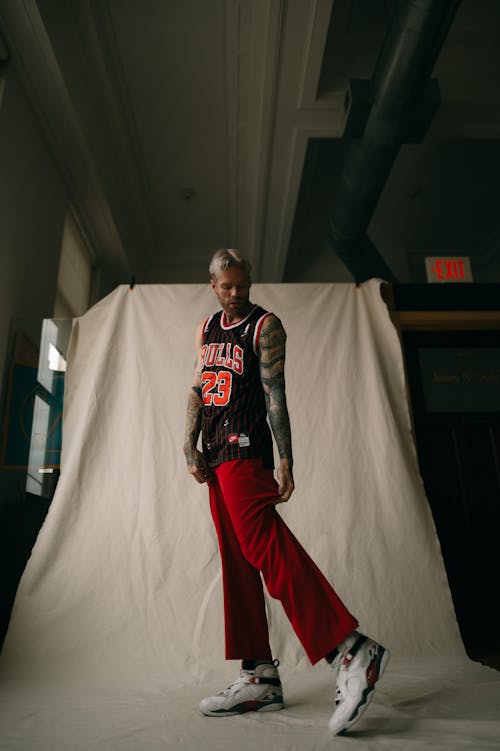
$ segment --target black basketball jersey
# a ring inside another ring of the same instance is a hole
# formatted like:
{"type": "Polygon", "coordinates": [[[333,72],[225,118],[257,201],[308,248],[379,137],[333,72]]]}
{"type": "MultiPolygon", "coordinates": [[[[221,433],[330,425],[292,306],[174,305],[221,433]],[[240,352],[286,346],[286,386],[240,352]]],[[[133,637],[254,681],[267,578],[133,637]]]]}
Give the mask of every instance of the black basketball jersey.
{"type": "Polygon", "coordinates": [[[214,314],[204,323],[201,354],[202,362],[201,373],[203,408],[202,413],[202,435],[203,451],[210,465],[214,466],[233,459],[261,457],[268,468],[273,466],[272,438],[268,424],[264,393],[260,376],[258,352],[260,331],[265,318],[270,314],[257,304],[245,318],[232,324],[228,322],[224,311],[214,314]]]}

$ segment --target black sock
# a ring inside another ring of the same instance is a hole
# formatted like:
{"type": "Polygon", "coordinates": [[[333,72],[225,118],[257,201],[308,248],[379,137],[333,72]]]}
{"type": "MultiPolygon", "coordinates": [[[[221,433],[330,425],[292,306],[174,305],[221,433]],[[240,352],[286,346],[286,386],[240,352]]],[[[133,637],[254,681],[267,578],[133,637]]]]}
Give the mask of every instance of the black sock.
{"type": "Polygon", "coordinates": [[[273,665],[274,663],[272,659],[257,659],[253,660],[249,659],[242,659],[242,670],[254,670],[257,665],[262,664],[266,664],[273,665]]]}
{"type": "Polygon", "coordinates": [[[327,662],[331,664],[339,653],[337,649],[334,649],[325,656],[325,658],[327,661],[327,662]]]}

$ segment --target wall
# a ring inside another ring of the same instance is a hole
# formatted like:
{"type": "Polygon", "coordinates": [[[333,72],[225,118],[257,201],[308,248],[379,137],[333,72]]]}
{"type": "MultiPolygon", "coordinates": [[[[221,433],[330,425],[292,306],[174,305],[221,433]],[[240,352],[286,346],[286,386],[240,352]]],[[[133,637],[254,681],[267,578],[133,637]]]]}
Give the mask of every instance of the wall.
{"type": "Polygon", "coordinates": [[[66,190],[61,177],[52,159],[36,118],[20,85],[14,64],[8,70],[0,116],[0,309],[0,374],[3,374],[11,318],[35,318],[50,317],[53,312],[59,257],[67,200],[66,190]]]}
{"type": "MultiPolygon", "coordinates": [[[[11,319],[39,319],[52,316],[53,312],[61,242],[67,201],[65,186],[48,149],[36,117],[30,106],[17,77],[15,68],[13,64],[8,68],[0,114],[0,381],[0,395],[4,394],[11,319]]],[[[21,497],[26,472],[9,470],[0,472],[0,506],[6,499],[15,500],[21,497]]],[[[31,340],[35,341],[38,329],[27,325],[26,332],[31,340]]],[[[0,402],[0,417],[3,416],[4,398],[0,402]]]]}
{"type": "Polygon", "coordinates": [[[405,144],[401,149],[386,183],[367,233],[386,259],[400,281],[419,283],[426,281],[424,256],[469,256],[475,283],[500,282],[500,228],[498,212],[498,166],[500,162],[500,140],[484,139],[456,139],[444,140],[428,138],[421,144],[405,144]]]}

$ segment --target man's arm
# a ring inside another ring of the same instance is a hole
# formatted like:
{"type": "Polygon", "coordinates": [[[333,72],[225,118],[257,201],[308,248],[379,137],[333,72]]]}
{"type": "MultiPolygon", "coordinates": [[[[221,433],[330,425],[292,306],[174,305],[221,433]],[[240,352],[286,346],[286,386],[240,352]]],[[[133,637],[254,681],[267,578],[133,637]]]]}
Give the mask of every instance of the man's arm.
{"type": "Polygon", "coordinates": [[[188,470],[200,484],[206,482],[210,475],[210,470],[203,455],[197,448],[197,444],[201,429],[201,416],[203,405],[202,396],[201,369],[202,323],[197,327],[196,334],[196,347],[197,357],[193,379],[188,399],[184,448],[188,470]]]}
{"type": "Polygon", "coordinates": [[[270,315],[264,321],[260,335],[259,346],[260,372],[270,425],[279,451],[280,461],[277,471],[280,501],[288,501],[294,489],[293,472],[293,462],[290,425],[286,401],[284,369],[285,363],[285,349],[286,335],[282,324],[274,315],[270,315]]]}

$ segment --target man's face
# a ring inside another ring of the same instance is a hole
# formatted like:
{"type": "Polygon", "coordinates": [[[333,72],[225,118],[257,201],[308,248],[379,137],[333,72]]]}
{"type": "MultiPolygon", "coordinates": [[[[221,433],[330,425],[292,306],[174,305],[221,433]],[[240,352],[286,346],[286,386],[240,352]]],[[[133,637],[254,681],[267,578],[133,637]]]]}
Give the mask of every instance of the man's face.
{"type": "Polygon", "coordinates": [[[219,274],[216,280],[211,279],[211,285],[216,295],[221,306],[225,312],[230,322],[238,320],[244,317],[249,311],[251,307],[249,300],[249,292],[251,284],[250,280],[246,274],[242,269],[230,266],[224,271],[219,274]]]}

